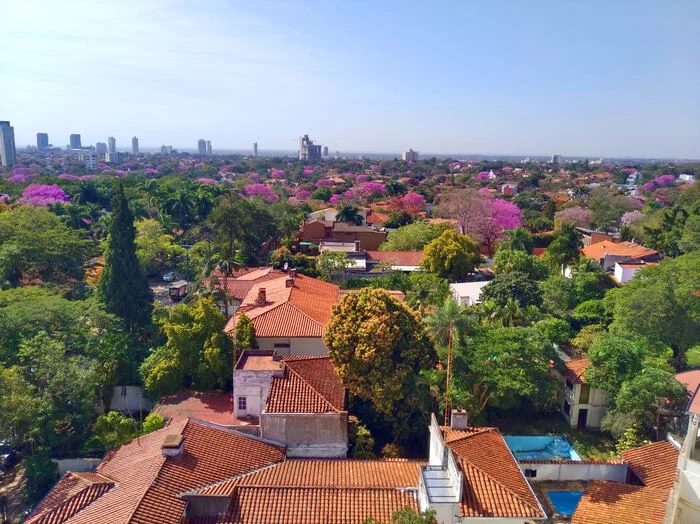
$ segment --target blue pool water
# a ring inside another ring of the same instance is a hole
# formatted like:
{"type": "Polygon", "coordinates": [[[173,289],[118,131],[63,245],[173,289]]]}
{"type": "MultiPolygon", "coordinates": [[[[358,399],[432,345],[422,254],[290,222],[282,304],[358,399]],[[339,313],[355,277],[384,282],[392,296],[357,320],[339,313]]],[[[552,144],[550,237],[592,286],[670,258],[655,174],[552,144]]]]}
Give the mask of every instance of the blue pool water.
{"type": "Polygon", "coordinates": [[[504,440],[516,459],[521,461],[534,460],[549,460],[564,459],[577,461],[582,459],[580,457],[565,438],[561,436],[503,436],[504,440]]]}
{"type": "Polygon", "coordinates": [[[553,505],[557,513],[564,516],[572,516],[584,492],[566,491],[548,491],[547,494],[553,505]]]}

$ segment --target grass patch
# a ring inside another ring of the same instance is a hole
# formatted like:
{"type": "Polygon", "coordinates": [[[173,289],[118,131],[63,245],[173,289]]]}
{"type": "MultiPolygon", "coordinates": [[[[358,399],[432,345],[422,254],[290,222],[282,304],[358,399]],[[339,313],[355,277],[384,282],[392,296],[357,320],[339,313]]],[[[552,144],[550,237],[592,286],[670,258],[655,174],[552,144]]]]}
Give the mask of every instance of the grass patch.
{"type": "Polygon", "coordinates": [[[695,346],[688,350],[686,354],[687,363],[689,367],[696,368],[700,367],[700,346],[695,346]]]}
{"type": "Polygon", "coordinates": [[[536,415],[526,415],[517,417],[495,418],[489,423],[497,428],[505,435],[561,435],[565,437],[582,459],[608,459],[616,456],[615,451],[615,441],[609,434],[598,431],[582,430],[576,430],[572,429],[561,414],[540,414],[536,415]]]}

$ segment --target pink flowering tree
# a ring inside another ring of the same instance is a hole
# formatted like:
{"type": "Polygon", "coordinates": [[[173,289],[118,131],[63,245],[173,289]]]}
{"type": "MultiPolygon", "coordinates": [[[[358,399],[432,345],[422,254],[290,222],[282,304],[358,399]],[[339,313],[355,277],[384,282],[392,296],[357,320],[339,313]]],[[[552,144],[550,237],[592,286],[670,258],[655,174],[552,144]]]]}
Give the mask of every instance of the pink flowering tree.
{"type": "Polygon", "coordinates": [[[663,187],[672,186],[675,182],[675,176],[671,174],[665,174],[659,176],[654,179],[654,183],[659,187],[663,187]]]}
{"type": "Polygon", "coordinates": [[[309,198],[311,194],[311,191],[305,190],[300,190],[296,192],[296,195],[297,199],[301,200],[305,200],[309,198]]]}
{"type": "Polygon", "coordinates": [[[204,184],[218,184],[218,181],[214,179],[206,177],[199,177],[201,178],[197,178],[197,181],[204,184]]]}
{"type": "Polygon", "coordinates": [[[274,194],[269,187],[263,184],[258,183],[256,184],[250,184],[245,187],[245,195],[253,197],[259,197],[269,202],[273,202],[279,199],[278,195],[274,194]]]}
{"type": "Polygon", "coordinates": [[[329,187],[334,185],[332,181],[328,179],[321,179],[316,182],[316,187],[329,187]]]}
{"type": "Polygon", "coordinates": [[[23,202],[30,205],[37,206],[45,206],[69,201],[69,197],[58,185],[30,184],[25,188],[22,196],[23,202]]]}
{"type": "Polygon", "coordinates": [[[79,180],[79,177],[68,173],[63,173],[58,176],[59,179],[68,180],[74,181],[79,180]]]}
{"type": "Polygon", "coordinates": [[[385,184],[377,182],[362,182],[358,188],[360,192],[368,197],[379,197],[384,195],[386,190],[385,184]]]}
{"type": "Polygon", "coordinates": [[[624,227],[629,227],[644,217],[644,214],[639,210],[629,211],[624,213],[621,218],[621,225],[624,227]]]}
{"type": "Polygon", "coordinates": [[[584,227],[588,225],[590,218],[589,212],[585,209],[578,206],[567,208],[555,213],[555,220],[559,223],[566,223],[578,227],[584,227]]]}
{"type": "Polygon", "coordinates": [[[489,180],[489,173],[486,171],[480,171],[473,179],[479,182],[484,182],[489,180]]]}
{"type": "Polygon", "coordinates": [[[338,204],[336,203],[340,202],[341,196],[340,194],[334,194],[330,197],[329,202],[329,203],[334,204],[338,204]]]}
{"type": "Polygon", "coordinates": [[[275,168],[271,168],[271,177],[276,179],[280,179],[285,177],[285,171],[280,169],[275,168]]]}
{"type": "Polygon", "coordinates": [[[645,192],[649,192],[653,191],[656,187],[654,183],[652,182],[648,182],[644,184],[643,185],[642,187],[645,192]]]}
{"type": "Polygon", "coordinates": [[[404,211],[408,213],[418,213],[424,210],[425,204],[425,197],[419,193],[409,192],[394,201],[394,206],[397,211],[404,211]]]}
{"type": "Polygon", "coordinates": [[[310,166],[304,166],[302,171],[303,175],[312,175],[314,172],[312,167],[310,166]]]}

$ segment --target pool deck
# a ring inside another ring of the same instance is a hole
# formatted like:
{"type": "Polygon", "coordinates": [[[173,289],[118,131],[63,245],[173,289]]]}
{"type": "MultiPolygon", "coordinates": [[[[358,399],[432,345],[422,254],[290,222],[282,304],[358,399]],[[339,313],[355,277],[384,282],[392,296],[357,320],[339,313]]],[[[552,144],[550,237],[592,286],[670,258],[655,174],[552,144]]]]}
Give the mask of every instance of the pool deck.
{"type": "Polygon", "coordinates": [[[550,481],[532,482],[531,480],[530,484],[539,502],[549,517],[546,521],[539,521],[549,524],[562,524],[570,522],[571,517],[555,514],[555,510],[547,495],[547,491],[586,491],[587,481],[550,481]]]}

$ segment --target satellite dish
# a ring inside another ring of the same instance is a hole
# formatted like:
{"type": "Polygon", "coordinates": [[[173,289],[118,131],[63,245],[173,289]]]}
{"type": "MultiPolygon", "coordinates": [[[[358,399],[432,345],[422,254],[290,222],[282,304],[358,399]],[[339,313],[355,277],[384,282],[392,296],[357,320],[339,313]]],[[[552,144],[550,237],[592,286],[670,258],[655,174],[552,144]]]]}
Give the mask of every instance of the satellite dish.
{"type": "Polygon", "coordinates": [[[285,272],[288,271],[289,266],[288,262],[285,262],[283,268],[283,269],[285,272]]]}

